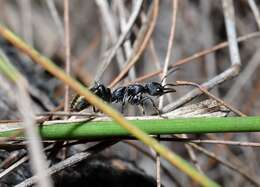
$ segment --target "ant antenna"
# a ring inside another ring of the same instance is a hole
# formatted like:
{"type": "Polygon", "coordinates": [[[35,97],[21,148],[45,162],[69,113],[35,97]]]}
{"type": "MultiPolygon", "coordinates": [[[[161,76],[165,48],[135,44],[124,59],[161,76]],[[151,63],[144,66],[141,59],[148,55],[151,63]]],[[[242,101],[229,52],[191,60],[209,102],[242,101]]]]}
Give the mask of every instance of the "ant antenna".
{"type": "Polygon", "coordinates": [[[175,72],[177,72],[175,71],[182,69],[180,67],[176,67],[172,69],[162,78],[161,83],[162,85],[163,82],[167,77],[169,75],[175,72]]]}

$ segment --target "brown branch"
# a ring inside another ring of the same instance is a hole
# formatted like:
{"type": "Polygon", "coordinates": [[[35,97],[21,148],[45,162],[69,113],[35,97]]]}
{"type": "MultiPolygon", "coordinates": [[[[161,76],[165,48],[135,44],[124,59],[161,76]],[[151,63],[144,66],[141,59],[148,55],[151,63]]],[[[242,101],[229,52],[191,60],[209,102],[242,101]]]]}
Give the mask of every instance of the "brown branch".
{"type": "MultiPolygon", "coordinates": [[[[222,42],[208,49],[203,50],[188,57],[178,60],[176,63],[169,66],[167,67],[170,69],[174,68],[177,66],[178,66],[190,63],[194,60],[195,60],[202,57],[206,55],[214,52],[224,48],[228,47],[228,42],[226,41],[224,42],[222,42]]],[[[162,70],[155,71],[153,72],[140,77],[130,82],[131,83],[137,82],[141,82],[145,80],[153,77],[160,74],[164,70],[160,69],[162,70]]],[[[260,32],[254,32],[237,38],[237,41],[238,43],[246,41],[253,38],[258,37],[260,36],[260,32]]],[[[204,62],[202,61],[195,61],[198,62],[204,62]]]]}
{"type": "Polygon", "coordinates": [[[139,33],[134,45],[132,54],[128,60],[127,59],[127,64],[126,66],[121,72],[111,83],[108,87],[114,87],[127,73],[130,69],[138,60],[142,54],[150,40],[152,33],[155,27],[156,20],[158,15],[159,7],[159,0],[154,0],[151,14],[148,16],[148,20],[146,24],[144,24],[139,32],[139,33]]]}
{"type": "Polygon", "coordinates": [[[187,85],[194,86],[200,89],[200,90],[211,98],[219,102],[220,104],[225,106],[236,114],[240,116],[241,116],[245,117],[246,115],[241,112],[233,107],[229,104],[220,99],[212,94],[200,85],[196,83],[187,81],[176,81],[177,85],[178,86],[183,85],[187,85]]]}
{"type": "Polygon", "coordinates": [[[256,186],[260,186],[260,184],[256,179],[249,175],[246,171],[242,171],[238,166],[236,166],[233,164],[225,160],[220,158],[214,154],[215,153],[210,152],[202,147],[197,145],[193,143],[189,143],[189,145],[190,145],[197,150],[201,152],[211,158],[217,161],[225,166],[238,173],[254,185],[256,186]]]}

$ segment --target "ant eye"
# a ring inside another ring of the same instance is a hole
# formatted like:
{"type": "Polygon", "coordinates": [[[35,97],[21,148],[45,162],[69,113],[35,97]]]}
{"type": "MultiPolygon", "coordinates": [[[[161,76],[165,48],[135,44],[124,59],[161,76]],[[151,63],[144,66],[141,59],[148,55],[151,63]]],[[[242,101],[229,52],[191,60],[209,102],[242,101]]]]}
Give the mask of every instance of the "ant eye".
{"type": "Polygon", "coordinates": [[[155,90],[159,92],[161,90],[158,88],[155,90]]]}

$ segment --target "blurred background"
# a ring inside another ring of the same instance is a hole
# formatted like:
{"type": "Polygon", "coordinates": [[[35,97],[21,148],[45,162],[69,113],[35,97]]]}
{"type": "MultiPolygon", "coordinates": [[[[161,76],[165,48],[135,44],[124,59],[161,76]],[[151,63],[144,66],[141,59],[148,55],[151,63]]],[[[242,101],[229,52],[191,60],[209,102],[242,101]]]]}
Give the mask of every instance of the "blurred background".
{"type": "MultiPolygon", "coordinates": [[[[95,80],[95,77],[100,70],[101,64],[107,57],[112,48],[125,28],[126,23],[135,7],[135,1],[125,0],[97,1],[70,0],[71,57],[72,75],[87,86],[93,85],[95,81],[99,81],[108,86],[125,66],[126,62],[132,51],[139,32],[148,19],[148,15],[153,1],[149,0],[143,1],[142,10],[125,43],[99,80],[95,80]]],[[[50,58],[58,65],[64,69],[65,63],[63,9],[63,0],[0,0],[0,22],[9,28],[42,54],[50,58]]],[[[221,0],[179,0],[175,34],[170,64],[173,64],[183,59],[227,40],[224,16],[221,0]]],[[[260,60],[260,40],[258,36],[239,43],[239,53],[242,64],[240,74],[235,78],[227,80],[212,89],[212,93],[226,101],[236,108],[248,115],[260,115],[260,100],[258,96],[260,92],[259,66],[260,60]]],[[[30,94],[34,102],[33,106],[38,113],[52,110],[64,100],[64,86],[61,82],[54,78],[41,67],[33,62],[4,39],[0,37],[0,47],[7,55],[11,61],[22,73],[30,83],[30,94]]],[[[159,6],[159,11],[154,31],[150,40],[139,60],[123,80],[116,87],[163,68],[167,50],[172,20],[172,0],[161,0],[159,6]]],[[[168,76],[168,82],[173,83],[177,80],[193,81],[197,83],[204,83],[228,69],[231,65],[228,46],[226,47],[191,61],[187,64],[181,65],[179,70],[168,76]]],[[[257,176],[260,176],[259,152],[257,148],[216,145],[205,145],[204,147],[222,158],[234,163],[258,181],[257,176]]],[[[217,161],[213,160],[202,154],[195,151],[199,165],[206,174],[224,186],[255,186],[243,177],[232,170],[228,169],[217,161]]],[[[260,30],[260,17],[254,14],[252,2],[259,11],[260,1],[246,0],[234,0],[236,30],[238,38],[260,30]]],[[[141,152],[125,143],[119,143],[101,153],[108,157],[114,155],[134,161],[136,167],[141,168],[150,176],[156,176],[155,163],[146,157],[141,152]]],[[[19,119],[19,114],[12,98],[12,90],[0,89],[0,120],[19,119]]],[[[196,186],[185,176],[162,159],[162,164],[172,173],[177,183],[162,172],[162,185],[167,186],[196,186]]],[[[211,136],[219,139],[245,141],[260,141],[259,133],[244,133],[236,134],[228,133],[226,134],[216,134],[211,136]]],[[[180,87],[175,94],[170,94],[165,101],[164,106],[177,100],[192,89],[188,87],[180,87]]],[[[172,143],[168,142],[167,146],[189,160],[187,151],[182,143],[172,143]]],[[[31,175],[22,172],[30,168],[24,166],[15,172],[20,172],[19,177],[15,176],[15,180],[19,181],[31,175]]],[[[0,149],[0,160],[6,158],[12,152],[0,149]]],[[[126,115],[141,115],[140,111],[131,107],[126,115]]],[[[158,75],[142,81],[161,81],[158,75]]],[[[134,142],[150,153],[152,152],[140,143],[134,142]]],[[[193,102],[206,98],[206,97],[198,97],[193,102]]],[[[14,179],[7,176],[6,181],[14,179]]]]}

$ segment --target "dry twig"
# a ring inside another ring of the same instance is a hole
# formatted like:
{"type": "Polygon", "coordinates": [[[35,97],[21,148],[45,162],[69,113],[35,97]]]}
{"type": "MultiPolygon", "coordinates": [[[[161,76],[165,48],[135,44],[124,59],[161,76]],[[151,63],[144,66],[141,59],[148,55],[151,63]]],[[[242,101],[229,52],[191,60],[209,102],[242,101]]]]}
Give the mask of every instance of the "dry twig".
{"type": "Polygon", "coordinates": [[[197,145],[193,143],[189,143],[189,145],[190,145],[197,150],[201,152],[211,158],[218,161],[219,162],[225,166],[238,173],[254,185],[256,186],[260,186],[260,182],[256,179],[249,175],[247,172],[243,171],[238,167],[233,164],[231,164],[231,163],[224,160],[218,157],[213,153],[208,151],[202,147],[197,145]]]}

